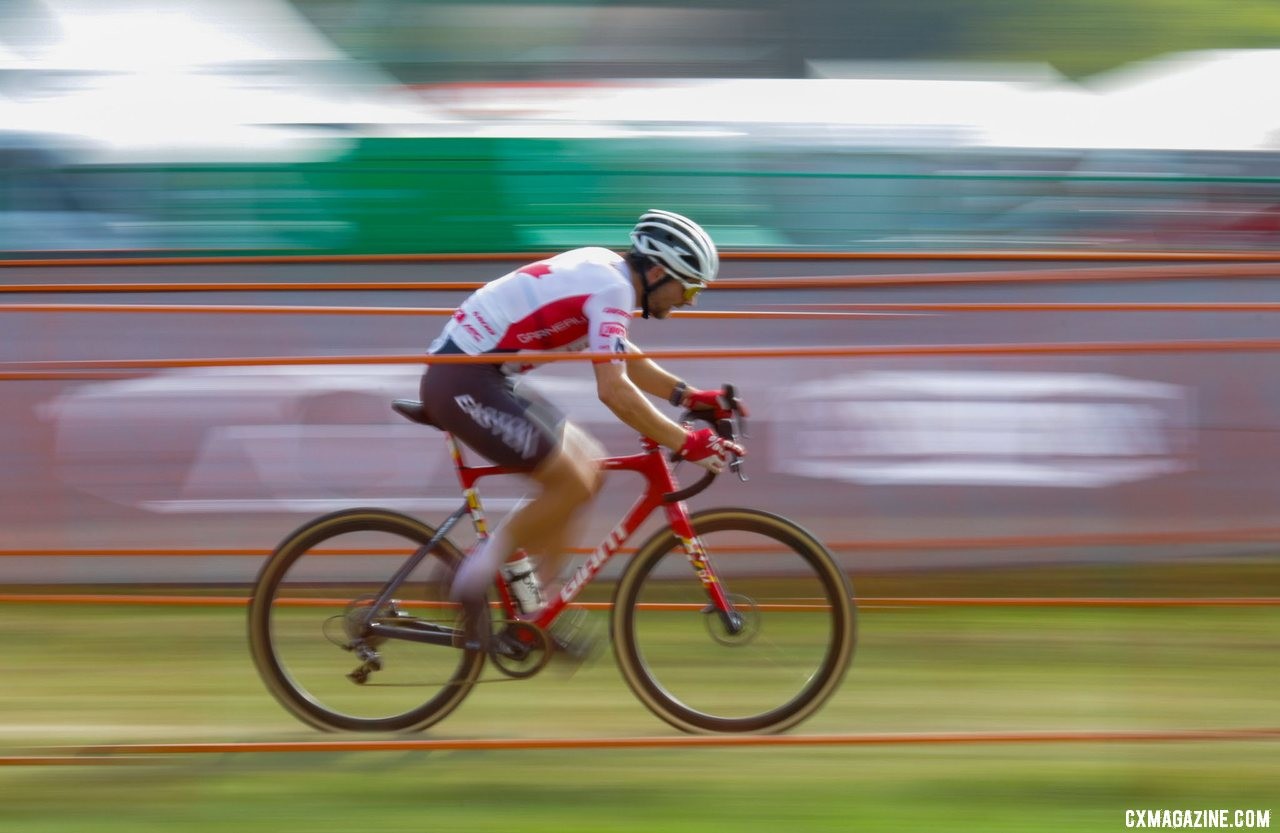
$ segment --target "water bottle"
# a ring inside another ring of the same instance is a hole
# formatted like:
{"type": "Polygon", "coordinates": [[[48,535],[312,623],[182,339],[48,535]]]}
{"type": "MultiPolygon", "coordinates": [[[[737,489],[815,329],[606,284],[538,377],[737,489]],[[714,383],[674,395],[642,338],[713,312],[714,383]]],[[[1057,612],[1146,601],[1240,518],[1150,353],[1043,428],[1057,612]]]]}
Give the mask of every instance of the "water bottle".
{"type": "Polygon", "coordinates": [[[539,610],[545,605],[541,589],[531,558],[525,555],[518,560],[506,563],[502,568],[502,574],[507,586],[521,613],[530,614],[539,610]]]}

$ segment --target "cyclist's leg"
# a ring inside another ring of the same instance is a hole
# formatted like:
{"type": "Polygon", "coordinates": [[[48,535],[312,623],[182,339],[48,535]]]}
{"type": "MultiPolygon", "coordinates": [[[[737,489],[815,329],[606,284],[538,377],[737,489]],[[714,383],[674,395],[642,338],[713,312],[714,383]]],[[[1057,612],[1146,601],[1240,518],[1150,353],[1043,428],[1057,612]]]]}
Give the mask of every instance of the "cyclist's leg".
{"type": "MultiPolygon", "coordinates": [[[[583,509],[597,493],[603,479],[599,461],[604,455],[604,450],[595,439],[575,425],[566,424],[560,448],[532,474],[542,487],[540,495],[504,521],[513,542],[536,556],[543,587],[549,593],[559,591],[560,584],[557,580],[566,559],[566,544],[571,540],[583,509]]],[[[573,661],[573,667],[595,655],[601,643],[599,622],[591,623],[579,609],[566,617],[559,617],[549,633],[559,655],[573,661]]]]}
{"type": "Polygon", "coordinates": [[[567,542],[571,540],[583,507],[591,501],[601,486],[602,478],[599,461],[605,454],[603,447],[585,431],[571,423],[566,422],[559,447],[531,476],[543,487],[540,494],[505,521],[514,544],[537,556],[543,587],[549,587],[559,575],[566,559],[567,542]]]}
{"type": "Polygon", "coordinates": [[[600,445],[584,431],[573,424],[565,423],[557,445],[529,475],[541,486],[538,494],[505,518],[484,543],[468,555],[455,580],[454,595],[461,599],[483,594],[491,583],[495,572],[519,547],[539,557],[539,571],[546,581],[555,577],[563,563],[565,544],[574,516],[598,491],[601,478],[598,461],[602,454],[600,445]]]}
{"type": "MultiPolygon", "coordinates": [[[[497,570],[518,546],[528,547],[533,540],[545,557],[547,547],[563,549],[563,538],[557,539],[555,526],[566,526],[574,511],[590,499],[599,484],[598,448],[579,428],[568,426],[561,412],[543,399],[514,391],[512,382],[491,366],[441,364],[431,367],[422,379],[421,398],[434,423],[489,459],[500,464],[529,468],[531,477],[542,487],[539,496],[512,514],[466,557],[454,580],[451,596],[463,606],[468,629],[463,644],[476,649],[487,637],[486,594],[497,570]]],[[[553,563],[560,559],[558,550],[552,552],[553,563]]]]}

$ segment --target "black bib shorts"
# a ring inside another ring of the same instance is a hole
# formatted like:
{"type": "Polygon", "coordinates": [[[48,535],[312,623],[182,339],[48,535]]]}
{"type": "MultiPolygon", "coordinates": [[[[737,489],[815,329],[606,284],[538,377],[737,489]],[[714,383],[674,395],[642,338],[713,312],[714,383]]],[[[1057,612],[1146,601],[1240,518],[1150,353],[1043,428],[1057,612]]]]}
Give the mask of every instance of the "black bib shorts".
{"type": "MultiPolygon", "coordinates": [[[[500,371],[498,364],[438,364],[428,368],[420,382],[420,397],[427,414],[434,423],[495,464],[534,469],[560,445],[566,417],[554,405],[523,386],[517,392],[515,380],[500,371]]],[[[456,354],[461,352],[451,341],[437,353],[456,354]]]]}

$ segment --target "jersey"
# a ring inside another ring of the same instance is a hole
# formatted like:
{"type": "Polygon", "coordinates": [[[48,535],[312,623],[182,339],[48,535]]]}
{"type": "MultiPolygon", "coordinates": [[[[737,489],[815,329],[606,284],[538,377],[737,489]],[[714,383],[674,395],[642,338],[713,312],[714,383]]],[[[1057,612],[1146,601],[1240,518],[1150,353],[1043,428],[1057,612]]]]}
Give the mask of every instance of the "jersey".
{"type": "MultiPolygon", "coordinates": [[[[449,339],[463,352],[470,355],[528,351],[588,351],[606,354],[626,352],[626,340],[635,296],[626,259],[610,250],[594,246],[572,250],[518,269],[484,285],[462,303],[428,351],[437,353],[449,339]]],[[[516,361],[503,364],[500,369],[507,375],[526,372],[536,366],[516,361]]]]}

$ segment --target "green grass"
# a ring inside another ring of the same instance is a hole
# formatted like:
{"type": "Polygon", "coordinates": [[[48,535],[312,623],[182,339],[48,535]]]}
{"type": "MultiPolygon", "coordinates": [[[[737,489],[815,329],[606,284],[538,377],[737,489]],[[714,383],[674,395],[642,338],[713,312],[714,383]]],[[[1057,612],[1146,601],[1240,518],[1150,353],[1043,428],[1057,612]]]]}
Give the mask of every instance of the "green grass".
{"type": "MultiPolygon", "coordinates": [[[[1122,830],[1126,808],[1250,808],[1279,810],[1280,741],[1214,742],[921,746],[770,747],[635,750],[346,753],[268,753],[155,757],[128,766],[0,767],[0,832],[89,831],[266,831],[435,830],[601,831],[958,830],[1122,830]]],[[[797,733],[1163,729],[1278,726],[1280,619],[1273,608],[1114,609],[918,608],[863,611],[858,655],[840,693],[797,733]]],[[[0,607],[0,668],[0,742],[9,754],[55,744],[209,741],[307,740],[327,737],[297,724],[266,693],[247,658],[243,610],[213,608],[75,607],[11,604],[0,607]]],[[[484,684],[426,738],[674,735],[629,693],[608,656],[568,680],[551,668],[533,680],[484,684]]]]}
{"type": "Polygon", "coordinates": [[[29,770],[6,773],[7,793],[0,829],[38,833],[54,831],[266,830],[305,833],[370,829],[473,831],[499,830],[607,831],[952,830],[960,831],[1095,830],[1123,829],[1124,809],[1147,807],[1264,807],[1274,805],[1276,767],[1274,745],[1197,745],[1041,748],[879,749],[591,752],[305,755],[205,759],[127,768],[29,770]]]}

